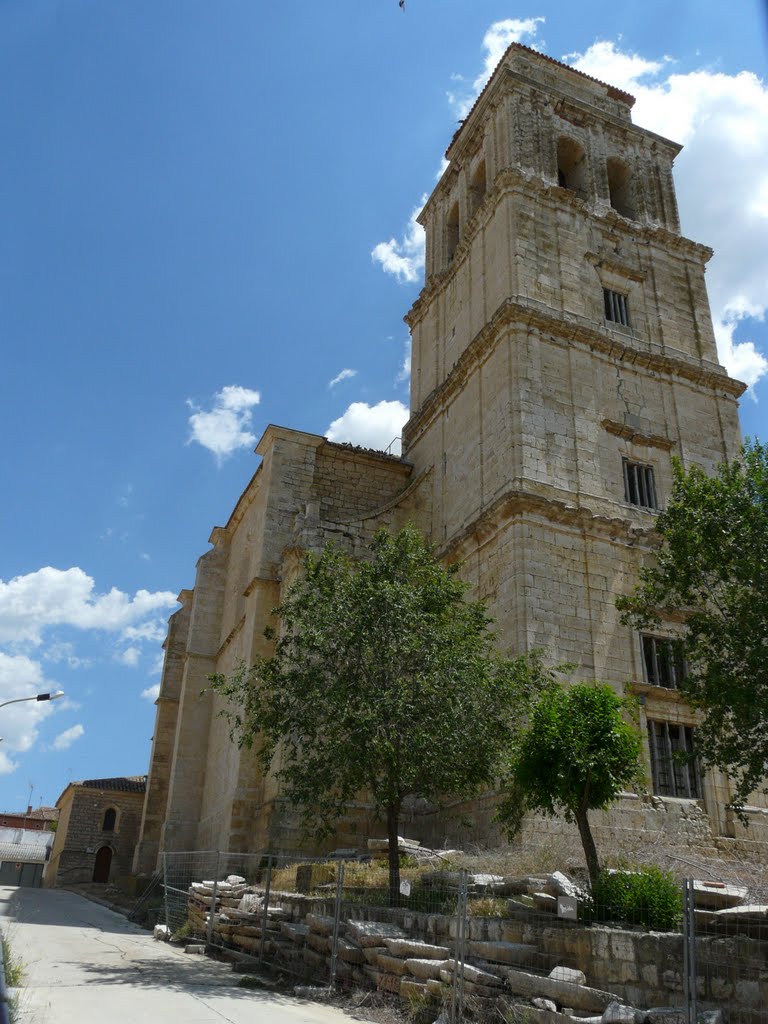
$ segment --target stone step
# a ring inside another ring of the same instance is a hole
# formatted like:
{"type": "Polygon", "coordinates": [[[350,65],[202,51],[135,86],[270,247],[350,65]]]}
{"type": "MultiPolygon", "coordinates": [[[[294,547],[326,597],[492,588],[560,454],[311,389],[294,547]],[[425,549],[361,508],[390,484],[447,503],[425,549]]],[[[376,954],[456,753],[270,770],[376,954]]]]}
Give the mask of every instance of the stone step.
{"type": "Polygon", "coordinates": [[[602,1013],[613,1002],[623,1002],[617,995],[585,986],[557,980],[507,967],[498,966],[497,970],[505,979],[507,988],[517,995],[529,997],[542,997],[552,999],[558,1004],[593,1013],[602,1013]]]}

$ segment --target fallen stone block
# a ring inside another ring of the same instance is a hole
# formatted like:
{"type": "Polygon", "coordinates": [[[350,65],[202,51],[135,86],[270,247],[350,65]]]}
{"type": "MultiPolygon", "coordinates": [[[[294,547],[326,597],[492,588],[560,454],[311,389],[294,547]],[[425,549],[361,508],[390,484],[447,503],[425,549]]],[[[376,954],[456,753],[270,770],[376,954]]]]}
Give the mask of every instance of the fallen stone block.
{"type": "Polygon", "coordinates": [[[531,1001],[532,1006],[539,1009],[555,1012],[557,1011],[557,1005],[551,1000],[540,997],[534,997],[531,1001]]]}
{"type": "Polygon", "coordinates": [[[412,978],[402,977],[400,984],[399,994],[401,998],[406,999],[416,998],[415,999],[423,998],[428,995],[429,991],[425,982],[418,981],[412,978]]]}
{"type": "Polygon", "coordinates": [[[530,964],[538,954],[538,947],[530,944],[504,942],[470,941],[468,945],[470,954],[488,961],[493,961],[510,965],[523,965],[530,964]]]}
{"type": "Polygon", "coordinates": [[[362,949],[344,938],[340,938],[338,942],[337,953],[337,957],[351,964],[362,964],[366,962],[364,954],[362,949]]]}
{"type": "Polygon", "coordinates": [[[262,897],[254,893],[245,893],[241,898],[238,904],[238,908],[241,912],[252,913],[262,909],[264,901],[262,897]]]}
{"type": "Polygon", "coordinates": [[[385,953],[380,955],[376,958],[375,965],[384,972],[404,976],[408,971],[405,960],[400,959],[385,953]]]}
{"type": "Polygon", "coordinates": [[[365,921],[348,921],[346,925],[346,935],[361,947],[382,947],[387,939],[406,939],[407,935],[400,927],[385,922],[365,921]]]}
{"type": "Polygon", "coordinates": [[[553,913],[557,913],[558,902],[557,897],[551,895],[545,892],[540,891],[532,893],[532,898],[535,906],[539,909],[553,913]]]}
{"type": "Polygon", "coordinates": [[[644,1011],[638,1010],[633,1007],[616,1002],[612,1002],[604,1011],[601,1018],[601,1024],[646,1024],[647,1019],[647,1015],[644,1011]]]}
{"type": "Polygon", "coordinates": [[[450,951],[447,947],[435,945],[420,941],[405,939],[384,939],[385,944],[393,956],[409,958],[444,960],[450,956],[450,951]]]}
{"type": "Polygon", "coordinates": [[[362,951],[366,961],[370,964],[375,966],[380,955],[385,955],[389,952],[385,946],[369,946],[362,949],[362,951]]]}
{"type": "MultiPolygon", "coordinates": [[[[463,975],[464,979],[491,987],[503,988],[503,981],[499,976],[467,963],[463,963],[463,975]]],[[[454,959],[449,959],[446,963],[446,970],[453,972],[462,968],[462,965],[457,963],[454,959]]]]}
{"type": "Polygon", "coordinates": [[[334,917],[311,914],[306,915],[305,921],[311,931],[319,933],[326,936],[332,935],[334,928],[334,917]]]}
{"type": "Polygon", "coordinates": [[[578,885],[561,872],[557,871],[548,875],[545,882],[544,891],[555,896],[565,896],[579,898],[583,895],[578,885]]]}
{"type": "Polygon", "coordinates": [[[202,955],[205,953],[205,944],[189,944],[185,946],[184,952],[187,954],[202,955]]]}
{"type": "Polygon", "coordinates": [[[446,969],[446,960],[437,960],[418,958],[409,958],[405,960],[406,969],[416,978],[424,980],[433,979],[439,979],[440,975],[440,971],[446,969]]]}
{"type": "Polygon", "coordinates": [[[719,922],[736,922],[743,921],[768,923],[768,905],[748,904],[733,907],[713,912],[715,917],[719,922]]]}
{"type": "Polygon", "coordinates": [[[238,875],[233,874],[226,877],[226,883],[233,885],[245,885],[247,880],[243,877],[238,875]]]}
{"type": "Polygon", "coordinates": [[[748,897],[748,891],[746,887],[716,882],[694,880],[694,901],[697,908],[708,910],[716,910],[727,909],[743,904],[748,897]]]}
{"type": "Polygon", "coordinates": [[[170,930],[166,924],[158,924],[154,926],[153,935],[156,940],[168,941],[170,937],[170,930]]]}
{"type": "Polygon", "coordinates": [[[450,992],[450,982],[446,984],[439,980],[435,979],[428,979],[426,983],[427,991],[438,998],[441,998],[446,992],[450,992]]]}
{"type": "Polygon", "coordinates": [[[317,952],[322,953],[328,952],[331,940],[330,940],[329,936],[310,931],[306,937],[306,941],[308,946],[317,952]]]}
{"type": "Polygon", "coordinates": [[[566,1005],[581,1010],[602,1013],[611,1002],[621,1003],[620,998],[615,994],[580,985],[548,978],[511,968],[499,966],[498,971],[505,978],[507,987],[515,994],[527,997],[542,997],[551,999],[561,1005],[566,1005]]]}
{"type": "Polygon", "coordinates": [[[307,925],[299,924],[294,924],[286,922],[281,922],[279,928],[280,934],[297,944],[303,944],[309,933],[309,929],[307,925]]]}
{"type": "Polygon", "coordinates": [[[497,887],[504,887],[504,880],[503,876],[479,873],[470,875],[468,881],[470,885],[481,891],[492,890],[497,887]]]}
{"type": "Polygon", "coordinates": [[[586,985],[586,976],[582,971],[561,966],[557,966],[549,973],[549,978],[557,981],[568,982],[578,985],[586,985]]]}

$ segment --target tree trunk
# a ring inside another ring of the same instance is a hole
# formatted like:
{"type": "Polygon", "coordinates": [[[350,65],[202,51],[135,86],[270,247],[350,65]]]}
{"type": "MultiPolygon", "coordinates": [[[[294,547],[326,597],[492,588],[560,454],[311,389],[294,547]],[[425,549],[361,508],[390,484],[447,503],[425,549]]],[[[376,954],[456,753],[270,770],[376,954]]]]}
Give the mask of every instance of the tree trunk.
{"type": "Polygon", "coordinates": [[[388,843],[390,907],[399,907],[400,899],[400,869],[398,835],[400,801],[388,804],[387,809],[387,831],[388,843]]]}
{"type": "Polygon", "coordinates": [[[594,885],[600,873],[600,867],[597,852],[588,819],[588,812],[586,807],[580,807],[574,812],[586,860],[590,883],[594,885]]]}

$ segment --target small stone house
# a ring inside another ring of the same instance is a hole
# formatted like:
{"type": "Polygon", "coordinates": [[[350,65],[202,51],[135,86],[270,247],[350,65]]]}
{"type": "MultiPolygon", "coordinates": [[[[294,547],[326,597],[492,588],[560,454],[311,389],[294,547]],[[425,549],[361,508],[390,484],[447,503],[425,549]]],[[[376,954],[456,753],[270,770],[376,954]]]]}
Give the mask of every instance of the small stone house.
{"type": "Polygon", "coordinates": [[[69,784],[57,801],[60,817],[46,879],[46,886],[93,882],[105,883],[130,874],[134,850],[138,837],[146,786],[146,776],[132,776],[79,781],[69,784]]]}

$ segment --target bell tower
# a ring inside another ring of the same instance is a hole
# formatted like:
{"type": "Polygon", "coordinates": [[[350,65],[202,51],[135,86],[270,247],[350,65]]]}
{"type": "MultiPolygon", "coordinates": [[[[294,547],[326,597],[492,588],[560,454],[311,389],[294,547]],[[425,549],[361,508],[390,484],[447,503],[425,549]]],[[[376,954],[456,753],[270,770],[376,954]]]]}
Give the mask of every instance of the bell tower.
{"type": "MultiPolygon", "coordinates": [[[[686,729],[693,720],[682,703],[662,699],[648,674],[641,637],[620,624],[614,600],[633,586],[639,564],[651,549],[654,521],[672,489],[671,455],[708,468],[733,456],[741,442],[736,401],[745,388],[719,366],[704,279],[711,250],[681,235],[671,166],[681,147],[631,122],[632,96],[523,46],[512,44],[447,149],[448,166],[419,217],[426,231],[426,284],[406,318],[412,333],[411,417],[404,431],[404,453],[432,490],[430,535],[445,558],[462,558],[476,595],[487,599],[504,648],[514,651],[542,648],[550,661],[574,663],[577,675],[649,690],[643,726],[658,719],[686,729]]],[[[711,791],[706,806],[715,819],[722,800],[711,791]]]]}

